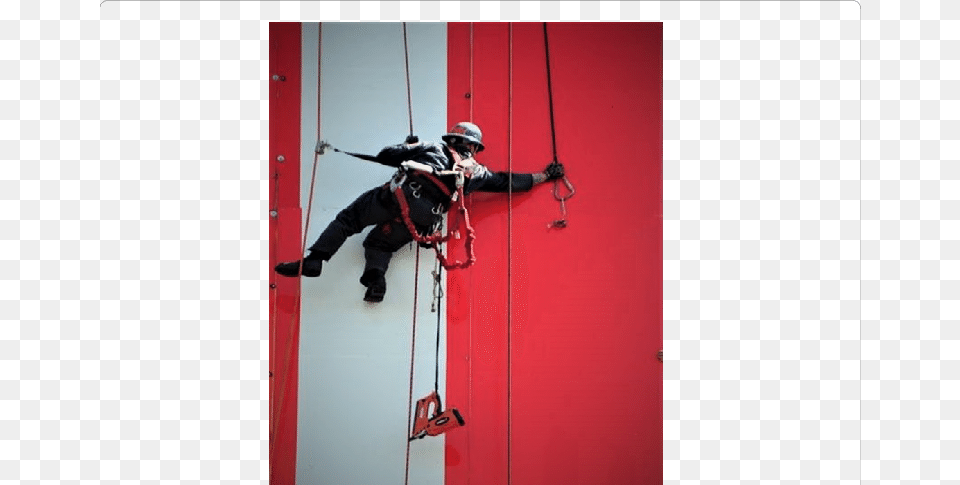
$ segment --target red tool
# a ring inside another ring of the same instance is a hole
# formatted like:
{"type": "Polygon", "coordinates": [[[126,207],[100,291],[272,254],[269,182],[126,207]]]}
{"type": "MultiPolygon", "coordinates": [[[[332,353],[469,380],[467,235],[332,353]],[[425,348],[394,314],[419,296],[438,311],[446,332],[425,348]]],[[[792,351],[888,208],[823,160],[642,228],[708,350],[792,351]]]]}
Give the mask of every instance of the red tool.
{"type": "Polygon", "coordinates": [[[445,411],[443,411],[441,400],[437,392],[435,391],[426,397],[417,401],[413,430],[409,440],[421,439],[427,436],[435,436],[457,427],[464,426],[465,422],[457,409],[453,408],[445,411]],[[431,413],[431,404],[432,406],[432,416],[431,413]]]}

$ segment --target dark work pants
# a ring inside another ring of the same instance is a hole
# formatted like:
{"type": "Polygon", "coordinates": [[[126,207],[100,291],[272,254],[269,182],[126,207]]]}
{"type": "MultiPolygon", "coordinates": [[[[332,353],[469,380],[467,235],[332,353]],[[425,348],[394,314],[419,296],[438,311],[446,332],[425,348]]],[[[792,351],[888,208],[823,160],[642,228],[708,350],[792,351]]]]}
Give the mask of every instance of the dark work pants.
{"type": "MultiPolygon", "coordinates": [[[[338,214],[309,249],[332,256],[337,252],[347,238],[360,232],[368,226],[375,226],[364,240],[365,256],[365,272],[372,269],[386,272],[393,253],[413,240],[403,221],[398,203],[393,193],[385,185],[370,190],[362,194],[338,214]]],[[[409,195],[409,188],[405,186],[411,213],[411,218],[419,232],[424,233],[429,230],[436,218],[431,210],[435,205],[425,197],[414,198],[409,195]]]]}

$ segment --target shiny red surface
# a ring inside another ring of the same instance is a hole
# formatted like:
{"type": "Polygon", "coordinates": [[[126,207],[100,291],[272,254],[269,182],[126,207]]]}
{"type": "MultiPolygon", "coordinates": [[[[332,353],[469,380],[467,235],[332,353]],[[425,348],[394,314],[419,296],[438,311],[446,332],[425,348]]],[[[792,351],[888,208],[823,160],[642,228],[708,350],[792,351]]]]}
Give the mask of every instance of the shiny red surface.
{"type": "MultiPolygon", "coordinates": [[[[653,484],[662,482],[662,365],[656,358],[662,344],[662,23],[549,23],[558,155],[578,193],[567,202],[568,228],[548,229],[547,224],[561,216],[549,182],[523,194],[472,194],[468,205],[476,233],[477,262],[470,270],[448,272],[447,405],[459,408],[467,425],[446,435],[446,484],[653,484]]],[[[482,127],[487,148],[477,158],[493,170],[538,171],[553,160],[542,23],[472,24],[454,23],[448,27],[448,124],[470,119],[482,127]]]]}
{"type": "Polygon", "coordinates": [[[270,290],[270,398],[270,484],[275,485],[294,484],[296,475],[298,347],[299,331],[298,278],[278,277],[272,269],[277,262],[299,259],[301,250],[300,169],[301,57],[301,23],[271,23],[269,27],[270,54],[268,75],[278,74],[284,76],[284,81],[269,81],[269,139],[270,209],[278,208],[277,218],[264,213],[269,218],[270,242],[269,278],[270,290]],[[277,155],[284,155],[284,163],[277,162],[277,155]]]}

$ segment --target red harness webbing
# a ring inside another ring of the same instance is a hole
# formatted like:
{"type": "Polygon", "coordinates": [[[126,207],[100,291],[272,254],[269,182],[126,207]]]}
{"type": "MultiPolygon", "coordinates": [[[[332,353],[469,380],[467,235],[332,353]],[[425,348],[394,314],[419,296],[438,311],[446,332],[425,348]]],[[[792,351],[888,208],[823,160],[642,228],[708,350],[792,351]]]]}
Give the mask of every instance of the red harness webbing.
{"type": "Polygon", "coordinates": [[[449,188],[441,181],[437,177],[430,173],[425,172],[421,172],[417,175],[427,179],[431,181],[446,197],[450,198],[452,194],[449,188]]]}
{"type": "MultiPolygon", "coordinates": [[[[462,216],[464,226],[467,234],[465,244],[467,259],[463,261],[456,260],[452,263],[446,258],[439,247],[439,243],[447,242],[456,232],[452,223],[446,235],[442,235],[439,231],[429,236],[420,235],[411,219],[409,205],[403,192],[402,185],[398,185],[394,192],[400,207],[403,221],[414,240],[420,243],[432,245],[442,266],[447,270],[467,268],[476,261],[473,244],[475,239],[475,232],[469,220],[469,216],[465,203],[465,196],[462,182],[458,183],[455,201],[458,206],[458,211],[462,216]]],[[[448,197],[452,195],[448,187],[432,174],[421,171],[418,175],[428,179],[448,197]]],[[[457,167],[461,165],[463,158],[454,150],[449,150],[454,160],[454,166],[457,167]]]]}
{"type": "Polygon", "coordinates": [[[439,232],[426,236],[420,235],[411,219],[409,205],[401,185],[393,191],[400,206],[403,222],[415,241],[419,243],[432,245],[443,267],[448,270],[467,268],[476,261],[473,244],[475,239],[475,232],[469,220],[469,215],[465,206],[463,188],[459,186],[457,193],[458,212],[462,215],[464,225],[467,233],[465,242],[467,257],[465,261],[457,260],[451,263],[440,250],[439,243],[447,242],[455,232],[452,228],[445,236],[439,232]]]}

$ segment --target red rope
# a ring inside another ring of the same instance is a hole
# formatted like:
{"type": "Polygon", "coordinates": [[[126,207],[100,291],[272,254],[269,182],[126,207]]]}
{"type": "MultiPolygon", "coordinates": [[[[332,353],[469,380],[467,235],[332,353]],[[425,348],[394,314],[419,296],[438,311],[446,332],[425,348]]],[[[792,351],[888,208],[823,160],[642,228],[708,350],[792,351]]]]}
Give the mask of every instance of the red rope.
{"type": "MultiPolygon", "coordinates": [[[[290,320],[291,331],[282,361],[279,355],[275,355],[283,365],[282,370],[278,375],[280,379],[279,389],[275,390],[276,405],[272,412],[271,424],[273,424],[270,435],[269,454],[271,464],[276,450],[276,438],[279,431],[279,421],[284,409],[284,404],[289,390],[288,385],[288,373],[295,364],[293,360],[293,347],[295,338],[300,335],[300,313],[302,302],[302,288],[303,256],[306,250],[307,239],[309,230],[319,156],[319,153],[315,153],[313,163],[306,216],[301,245],[301,259],[298,269],[296,284],[296,295],[294,307],[290,320]]],[[[317,91],[317,137],[320,138],[320,78],[319,73],[321,58],[322,24],[318,24],[317,51],[317,64],[318,68],[317,91]]]]}
{"type": "Polygon", "coordinates": [[[469,220],[469,215],[464,202],[464,192],[462,186],[457,189],[457,196],[458,211],[462,216],[467,235],[465,244],[467,259],[463,261],[457,260],[450,262],[439,248],[439,243],[446,243],[455,232],[452,228],[445,236],[439,232],[426,236],[420,235],[411,219],[409,205],[403,192],[402,187],[398,187],[394,192],[401,209],[402,220],[415,241],[419,243],[432,244],[442,265],[446,270],[464,269],[472,265],[476,260],[474,250],[475,232],[469,220]]]}

